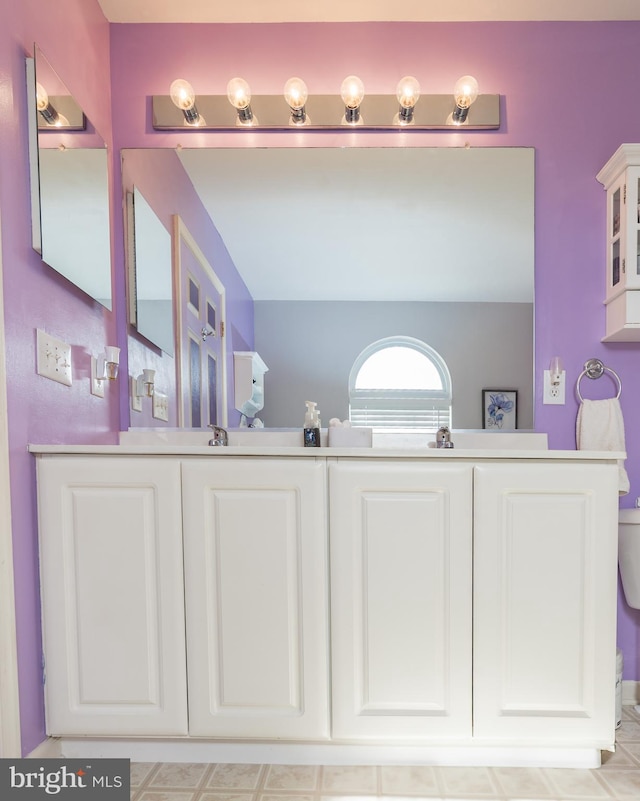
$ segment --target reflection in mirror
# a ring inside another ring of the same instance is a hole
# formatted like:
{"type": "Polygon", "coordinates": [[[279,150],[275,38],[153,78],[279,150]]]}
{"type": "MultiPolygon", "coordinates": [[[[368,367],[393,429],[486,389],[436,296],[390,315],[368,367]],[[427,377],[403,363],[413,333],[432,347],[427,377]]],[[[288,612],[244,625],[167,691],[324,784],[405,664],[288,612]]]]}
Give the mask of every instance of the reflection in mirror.
{"type": "MultiPolygon", "coordinates": [[[[260,415],[267,427],[301,426],[305,399],[317,400],[323,419],[348,417],[348,375],[358,355],[375,340],[402,334],[425,342],[440,354],[451,372],[453,395],[452,425],[457,428],[481,429],[481,393],[485,387],[519,389],[519,427],[533,429],[534,156],[532,148],[415,148],[206,148],[178,150],[177,155],[253,298],[254,341],[242,349],[257,350],[270,368],[264,409],[260,415]]],[[[180,196],[170,194],[175,212],[180,213],[180,196]]],[[[231,306],[227,322],[234,327],[231,306]]]]}
{"type": "Polygon", "coordinates": [[[79,106],[40,50],[35,47],[35,58],[27,60],[31,181],[32,215],[32,243],[46,263],[108,309],[112,308],[108,176],[107,153],[103,141],[87,120],[79,106]]]}
{"type": "Polygon", "coordinates": [[[144,337],[170,355],[174,355],[174,325],[171,236],[138,188],[134,186],[134,193],[127,193],[130,285],[130,321],[144,337]]]}

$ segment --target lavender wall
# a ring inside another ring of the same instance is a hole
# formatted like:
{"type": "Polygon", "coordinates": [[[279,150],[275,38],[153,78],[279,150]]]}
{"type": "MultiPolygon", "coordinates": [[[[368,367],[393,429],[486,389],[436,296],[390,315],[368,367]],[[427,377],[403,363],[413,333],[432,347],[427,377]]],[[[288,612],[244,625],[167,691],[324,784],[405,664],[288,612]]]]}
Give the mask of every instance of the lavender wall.
{"type": "Polygon", "coordinates": [[[96,2],[81,0],[59,0],[54,4],[39,0],[0,0],[0,175],[5,318],[11,489],[21,721],[23,750],[26,754],[41,742],[45,733],[43,713],[34,458],[27,453],[27,443],[72,442],[114,442],[118,426],[117,396],[111,393],[102,401],[89,394],[89,356],[115,341],[115,317],[44,264],[31,247],[25,56],[32,53],[36,41],[109,146],[111,142],[111,125],[109,75],[109,28],[96,2]],[[35,375],[35,328],[42,328],[72,345],[73,386],[69,388],[35,375]]]}

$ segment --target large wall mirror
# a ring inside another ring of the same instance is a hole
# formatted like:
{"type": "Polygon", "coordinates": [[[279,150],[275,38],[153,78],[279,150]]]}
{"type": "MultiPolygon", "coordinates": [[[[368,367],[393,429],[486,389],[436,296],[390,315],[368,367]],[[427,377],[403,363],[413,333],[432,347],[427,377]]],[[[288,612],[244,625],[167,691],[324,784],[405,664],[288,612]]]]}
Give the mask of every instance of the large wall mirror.
{"type": "MultiPolygon", "coordinates": [[[[518,389],[518,427],[533,429],[534,178],[534,150],[524,148],[183,148],[177,152],[181,163],[254,299],[255,349],[269,366],[262,417],[267,426],[300,426],[306,399],[317,400],[324,418],[348,416],[348,374],[357,355],[374,340],[396,335],[414,336],[436,349],[449,365],[453,387],[453,425],[457,428],[482,428],[482,389],[518,389]]],[[[177,214],[181,198],[175,197],[177,214]]]]}
{"type": "Polygon", "coordinates": [[[108,309],[112,308],[108,175],[107,151],[104,143],[40,49],[35,47],[34,58],[27,60],[28,85],[30,98],[29,119],[33,246],[41,254],[43,261],[108,309]]]}

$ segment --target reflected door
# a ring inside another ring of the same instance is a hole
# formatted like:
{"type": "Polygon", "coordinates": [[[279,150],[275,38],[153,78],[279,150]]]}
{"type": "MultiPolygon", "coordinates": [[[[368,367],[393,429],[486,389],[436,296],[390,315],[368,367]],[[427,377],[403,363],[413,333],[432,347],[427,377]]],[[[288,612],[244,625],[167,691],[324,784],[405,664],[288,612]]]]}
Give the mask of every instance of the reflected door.
{"type": "Polygon", "coordinates": [[[180,219],[176,217],[175,232],[176,282],[178,286],[179,314],[179,364],[178,368],[181,400],[180,426],[190,428],[201,428],[211,424],[227,426],[225,343],[225,298],[224,287],[180,219]]]}

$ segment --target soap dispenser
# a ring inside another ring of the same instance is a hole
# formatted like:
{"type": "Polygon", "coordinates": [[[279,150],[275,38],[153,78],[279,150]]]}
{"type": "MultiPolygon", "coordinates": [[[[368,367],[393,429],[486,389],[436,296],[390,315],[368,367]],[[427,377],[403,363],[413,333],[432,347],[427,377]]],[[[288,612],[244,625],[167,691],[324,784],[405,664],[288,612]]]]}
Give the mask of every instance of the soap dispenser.
{"type": "Polygon", "coordinates": [[[304,447],[320,447],[320,423],[319,412],[316,408],[316,402],[306,401],[305,403],[307,408],[305,416],[304,427],[304,447]]]}

